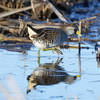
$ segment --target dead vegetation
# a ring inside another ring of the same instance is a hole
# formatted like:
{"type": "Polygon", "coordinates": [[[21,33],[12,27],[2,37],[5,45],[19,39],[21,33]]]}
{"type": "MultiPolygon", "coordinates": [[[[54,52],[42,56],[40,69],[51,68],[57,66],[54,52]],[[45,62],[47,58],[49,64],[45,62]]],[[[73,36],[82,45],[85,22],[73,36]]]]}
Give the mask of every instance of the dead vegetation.
{"type": "MultiPolygon", "coordinates": [[[[25,41],[27,41],[28,37],[27,28],[27,24],[31,24],[32,25],[36,28],[48,27],[52,27],[59,28],[60,25],[64,25],[75,24],[78,26],[80,21],[82,22],[82,31],[86,33],[88,33],[88,29],[89,25],[94,21],[91,21],[97,17],[95,16],[91,17],[88,19],[81,20],[77,21],[72,21],[69,17],[69,16],[71,12],[72,7],[76,6],[74,5],[80,3],[80,1],[76,0],[1,0],[0,3],[0,34],[3,34],[1,35],[0,36],[0,41],[4,41],[8,39],[9,42],[9,35],[11,40],[11,37],[13,42],[14,40],[14,39],[19,41],[20,39],[24,40],[22,38],[26,38],[25,41]],[[1,37],[2,36],[4,37],[1,37]],[[14,37],[16,38],[13,38],[14,37]]],[[[81,4],[83,1],[84,5],[86,3],[89,3],[85,1],[87,0],[81,0],[81,4]]],[[[78,40],[74,38],[70,40],[76,40],[76,41],[78,40]]],[[[91,0],[88,1],[91,2],[91,0]]]]}

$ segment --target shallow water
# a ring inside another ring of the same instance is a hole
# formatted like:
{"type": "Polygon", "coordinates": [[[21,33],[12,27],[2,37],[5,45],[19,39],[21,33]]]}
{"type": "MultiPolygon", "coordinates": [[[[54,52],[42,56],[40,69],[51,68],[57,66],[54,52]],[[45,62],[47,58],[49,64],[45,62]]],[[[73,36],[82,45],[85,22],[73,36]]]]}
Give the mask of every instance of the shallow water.
{"type": "MultiPolygon", "coordinates": [[[[80,77],[75,80],[72,84],[66,84],[63,82],[58,83],[58,84],[51,85],[45,86],[47,85],[37,85],[36,89],[31,91],[29,94],[26,94],[28,83],[27,79],[28,75],[32,74],[33,70],[37,68],[38,66],[38,60],[37,53],[37,49],[33,47],[31,47],[31,49],[27,51],[23,54],[24,53],[13,52],[2,49],[0,49],[0,81],[9,92],[10,90],[10,89],[8,85],[7,78],[8,76],[12,76],[16,82],[19,88],[20,88],[24,95],[26,100],[64,100],[68,99],[69,100],[73,100],[77,97],[78,100],[97,100],[100,96],[100,69],[98,66],[96,59],[96,53],[95,48],[85,49],[81,49],[80,61],[81,63],[81,69],[79,66],[79,60],[78,49],[62,49],[63,55],[56,55],[58,54],[51,52],[53,51],[41,51],[40,62],[40,64],[49,63],[55,62],[53,63],[55,63],[58,58],[63,58],[62,62],[59,64],[65,71],[67,73],[70,75],[81,75],[80,77]]],[[[1,91],[0,93],[0,98],[1,100],[5,100],[3,95],[1,91]]]]}
{"type": "MultiPolygon", "coordinates": [[[[98,100],[100,99],[100,66],[97,61],[96,58],[96,54],[97,52],[95,48],[95,42],[87,41],[82,41],[82,43],[86,43],[81,45],[84,47],[89,47],[89,49],[81,49],[81,55],[78,54],[78,49],[62,49],[63,55],[58,55],[54,52],[50,51],[41,51],[40,54],[40,64],[50,63],[54,63],[56,62],[58,58],[63,58],[60,64],[58,65],[61,66],[64,70],[64,72],[71,76],[80,75],[72,84],[66,84],[66,83],[62,81],[56,84],[48,85],[37,85],[35,89],[31,90],[27,95],[28,82],[27,77],[32,74],[33,71],[39,66],[37,53],[38,49],[36,48],[35,48],[29,44],[25,44],[25,47],[23,48],[17,47],[13,48],[9,47],[10,48],[4,48],[0,49],[0,100],[24,100],[24,99],[18,99],[15,97],[20,97],[21,95],[20,91],[21,91],[24,96],[25,100],[98,100]],[[8,99],[9,97],[8,93],[10,96],[14,96],[14,99],[8,99]],[[16,86],[19,89],[21,90],[17,92],[16,86]],[[10,76],[11,80],[9,80],[9,78],[10,76]],[[27,46],[27,50],[25,50],[26,48],[27,46]],[[15,83],[13,82],[14,80],[15,82],[15,83]],[[7,89],[6,90],[6,91],[3,90],[7,89]],[[7,97],[7,99],[4,98],[7,97]]],[[[100,32],[97,30],[100,29],[100,24],[98,23],[94,23],[90,29],[91,29],[91,31],[88,35],[88,38],[93,40],[98,39],[100,40],[100,32]]],[[[80,13],[78,16],[76,13],[76,16],[81,17],[78,19],[84,18],[87,16],[84,14],[80,16],[80,13]]],[[[89,18],[92,14],[88,13],[87,18],[89,15],[89,18]]],[[[95,13],[99,11],[95,11],[92,13],[97,14],[95,13]]],[[[100,16],[98,20],[97,18],[97,21],[100,21],[100,16]]],[[[75,43],[72,44],[78,45],[79,44],[75,43]]],[[[98,42],[98,43],[100,47],[100,42],[98,42]]],[[[75,13],[74,16],[75,18],[75,13]]]]}

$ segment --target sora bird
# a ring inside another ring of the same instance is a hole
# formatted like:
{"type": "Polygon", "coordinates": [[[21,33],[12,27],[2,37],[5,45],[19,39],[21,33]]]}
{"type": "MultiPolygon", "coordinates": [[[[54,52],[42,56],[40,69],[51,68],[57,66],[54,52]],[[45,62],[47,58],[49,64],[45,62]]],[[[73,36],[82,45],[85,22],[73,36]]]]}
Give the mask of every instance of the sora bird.
{"type": "Polygon", "coordinates": [[[62,53],[57,47],[61,45],[67,40],[68,36],[73,34],[77,31],[76,30],[74,26],[63,26],[62,28],[62,26],[59,28],[46,28],[36,29],[32,27],[32,26],[28,24],[27,26],[28,28],[29,37],[32,41],[35,47],[39,48],[39,50],[45,50],[43,51],[51,50],[55,51],[59,54],[63,54],[62,53]]]}

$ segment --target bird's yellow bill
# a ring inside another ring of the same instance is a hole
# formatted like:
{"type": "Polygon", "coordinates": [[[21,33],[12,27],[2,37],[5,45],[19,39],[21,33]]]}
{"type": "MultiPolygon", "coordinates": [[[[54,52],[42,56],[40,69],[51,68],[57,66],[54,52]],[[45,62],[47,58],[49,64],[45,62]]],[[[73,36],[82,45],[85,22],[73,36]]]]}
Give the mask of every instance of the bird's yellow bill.
{"type": "Polygon", "coordinates": [[[76,33],[80,38],[81,36],[81,35],[79,31],[77,31],[76,33]]]}
{"type": "Polygon", "coordinates": [[[80,75],[76,75],[77,78],[81,76],[80,75]]]}

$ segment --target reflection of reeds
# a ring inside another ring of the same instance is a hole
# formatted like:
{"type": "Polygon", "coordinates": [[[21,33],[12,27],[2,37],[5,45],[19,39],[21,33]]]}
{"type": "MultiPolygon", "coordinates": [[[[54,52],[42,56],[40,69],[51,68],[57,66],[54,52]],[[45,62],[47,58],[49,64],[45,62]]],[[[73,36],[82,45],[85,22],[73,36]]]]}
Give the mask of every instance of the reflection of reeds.
{"type": "Polygon", "coordinates": [[[74,99],[77,100],[78,100],[76,95],[75,97],[74,95],[74,99]]]}
{"type": "Polygon", "coordinates": [[[100,47],[98,47],[98,52],[97,50],[96,58],[98,65],[99,68],[100,66],[100,47]]]}
{"type": "Polygon", "coordinates": [[[81,77],[81,61],[80,57],[81,53],[81,37],[82,27],[82,23],[80,21],[79,26],[79,34],[80,32],[79,37],[79,53],[78,51],[79,55],[79,71],[81,77]]]}
{"type": "Polygon", "coordinates": [[[0,92],[2,93],[6,100],[25,100],[25,98],[19,87],[17,85],[14,79],[12,78],[14,77],[9,76],[11,77],[8,77],[6,81],[7,81],[8,88],[11,90],[9,92],[2,83],[0,80],[0,92]],[[12,94],[11,95],[11,93],[12,93],[12,94]]]}

